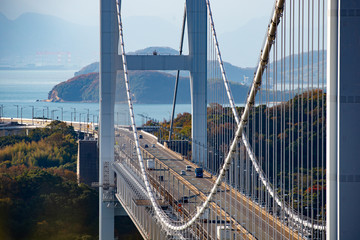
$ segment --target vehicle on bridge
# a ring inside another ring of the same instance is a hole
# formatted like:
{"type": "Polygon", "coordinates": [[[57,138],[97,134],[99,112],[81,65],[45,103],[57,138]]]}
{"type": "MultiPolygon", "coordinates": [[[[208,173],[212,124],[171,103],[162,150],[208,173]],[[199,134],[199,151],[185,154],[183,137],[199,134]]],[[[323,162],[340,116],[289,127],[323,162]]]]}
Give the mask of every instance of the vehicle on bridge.
{"type": "Polygon", "coordinates": [[[203,168],[196,168],[195,171],[195,177],[198,178],[203,178],[203,168]]]}
{"type": "Polygon", "coordinates": [[[232,229],[230,225],[225,225],[227,226],[217,226],[217,239],[220,240],[232,240],[236,238],[234,235],[234,229],[232,229]]]}
{"type": "Polygon", "coordinates": [[[147,169],[150,170],[154,170],[155,168],[155,161],[151,159],[147,160],[147,169]]]}

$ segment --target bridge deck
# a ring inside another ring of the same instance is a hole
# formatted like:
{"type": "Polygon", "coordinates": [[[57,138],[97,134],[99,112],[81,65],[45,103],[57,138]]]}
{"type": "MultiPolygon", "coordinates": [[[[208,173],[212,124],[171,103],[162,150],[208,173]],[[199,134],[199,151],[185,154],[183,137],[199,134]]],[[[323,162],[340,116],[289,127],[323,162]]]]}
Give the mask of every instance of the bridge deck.
{"type": "MultiPolygon", "coordinates": [[[[196,178],[194,172],[196,165],[158,143],[156,139],[151,135],[145,133],[140,141],[141,148],[143,152],[144,159],[151,158],[155,160],[155,170],[148,170],[151,183],[174,208],[181,213],[184,219],[194,215],[197,207],[204,201],[215,181],[215,177],[204,170],[204,178],[196,178]],[[187,164],[192,166],[192,171],[186,171],[186,175],[181,175],[181,171],[186,169],[187,164]]],[[[210,205],[210,214],[206,222],[199,222],[197,227],[198,233],[203,237],[209,234],[211,239],[216,239],[216,230],[218,226],[232,225],[232,229],[236,229],[236,239],[253,239],[253,237],[260,239],[301,239],[300,235],[256,203],[238,191],[223,184],[219,191],[214,197],[210,205]],[[220,200],[222,204],[220,208],[220,200]],[[249,234],[250,231],[253,235],[249,234]]],[[[119,134],[118,143],[124,153],[131,157],[130,164],[138,168],[138,164],[134,147],[132,132],[124,129],[120,129],[119,134]]]]}

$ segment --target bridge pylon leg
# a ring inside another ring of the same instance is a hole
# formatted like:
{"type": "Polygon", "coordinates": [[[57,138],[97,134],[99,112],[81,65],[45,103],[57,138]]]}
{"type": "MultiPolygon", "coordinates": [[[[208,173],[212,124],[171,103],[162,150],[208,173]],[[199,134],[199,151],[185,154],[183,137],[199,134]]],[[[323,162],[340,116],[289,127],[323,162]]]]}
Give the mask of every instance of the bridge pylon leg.
{"type": "Polygon", "coordinates": [[[193,141],[192,146],[192,160],[198,164],[207,164],[207,155],[205,151],[205,147],[207,144],[207,8],[205,0],[194,1],[192,0],[187,0],[186,3],[187,17],[189,54],[192,60],[192,66],[190,72],[191,99],[192,107],[192,137],[193,141]]]}
{"type": "Polygon", "coordinates": [[[360,153],[359,143],[360,129],[359,125],[360,121],[360,86],[359,82],[360,76],[359,60],[360,50],[359,44],[360,40],[360,17],[359,13],[360,5],[360,1],[344,0],[328,0],[328,33],[327,62],[327,152],[326,173],[327,177],[326,182],[327,197],[326,201],[327,229],[327,240],[346,239],[359,239],[360,193],[360,163],[359,159],[360,153]]]}
{"type": "Polygon", "coordinates": [[[114,208],[109,208],[104,200],[104,196],[112,197],[114,196],[110,196],[113,192],[111,188],[104,188],[105,185],[112,185],[114,182],[114,174],[111,165],[114,161],[114,139],[115,135],[114,130],[114,118],[115,96],[118,50],[118,30],[116,4],[116,0],[101,0],[100,4],[100,81],[99,85],[100,91],[100,112],[99,157],[99,183],[100,187],[99,192],[99,239],[106,240],[114,240],[114,208]]]}

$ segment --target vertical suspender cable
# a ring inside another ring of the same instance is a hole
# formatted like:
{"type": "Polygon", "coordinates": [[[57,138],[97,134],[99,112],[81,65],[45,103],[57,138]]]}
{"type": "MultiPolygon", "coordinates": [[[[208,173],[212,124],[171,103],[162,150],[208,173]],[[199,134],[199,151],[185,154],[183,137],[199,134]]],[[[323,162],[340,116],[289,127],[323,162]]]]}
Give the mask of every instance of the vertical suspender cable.
{"type": "MultiPolygon", "coordinates": [[[[272,18],[265,44],[261,54],[260,61],[255,74],[253,84],[248,96],[245,108],[240,119],[238,116],[225,72],[220,52],[215,30],[210,4],[209,0],[206,0],[206,2],[208,9],[215,46],[216,51],[222,75],[231,107],[238,126],[235,136],[235,138],[230,147],[229,152],[220,171],[220,176],[225,173],[230,163],[230,161],[235,150],[235,146],[238,140],[242,139],[254,167],[259,174],[259,176],[267,190],[279,206],[285,208],[285,212],[289,215],[289,217],[296,221],[301,221],[299,217],[294,212],[281,202],[267,180],[263,172],[260,168],[257,162],[254,154],[246,137],[243,133],[243,130],[248,120],[250,110],[254,104],[256,94],[260,87],[263,73],[268,64],[270,50],[275,40],[277,27],[280,21],[283,11],[285,0],[278,0],[276,4],[274,14],[272,18]]],[[[318,225],[307,222],[303,224],[308,227],[312,227],[315,229],[324,229],[324,225],[318,225]]]]}
{"type": "MultiPolygon", "coordinates": [[[[169,137],[169,141],[170,143],[171,139],[173,129],[173,125],[175,110],[176,101],[177,95],[178,83],[180,75],[180,70],[177,71],[177,72],[175,84],[174,93],[173,103],[171,119],[170,126],[169,137]]],[[[180,44],[179,51],[179,55],[182,55],[183,47],[183,43],[185,30],[186,18],[186,5],[185,3],[184,11],[182,27],[180,44]]]]}
{"type": "MultiPolygon", "coordinates": [[[[275,10],[269,30],[265,45],[261,55],[260,62],[258,66],[250,92],[248,96],[246,105],[240,120],[239,120],[235,136],[225,160],[222,166],[218,177],[208,196],[198,212],[188,221],[181,225],[173,224],[166,214],[161,209],[156,202],[154,194],[151,189],[150,185],[144,165],[142,156],[140,150],[136,127],[130,91],[125,51],[123,37],[123,33],[119,5],[119,1],[117,0],[117,6],[121,47],[125,81],[127,93],[130,115],[135,142],[137,154],[146,189],[155,212],[157,216],[165,227],[174,230],[184,230],[193,224],[198,217],[202,214],[216,192],[226,174],[228,168],[232,159],[235,154],[238,141],[242,138],[243,142],[247,149],[250,149],[248,142],[244,140],[243,130],[248,120],[250,110],[254,104],[256,94],[261,84],[262,75],[268,63],[269,53],[275,37],[277,25],[279,22],[283,10],[284,0],[279,0],[276,5],[275,10]]],[[[295,215],[285,206],[279,200],[266,179],[261,170],[256,162],[252,161],[257,172],[264,185],[280,207],[284,207],[286,213],[296,221],[299,221],[298,216],[295,215]]],[[[306,222],[305,221],[304,226],[312,227],[316,229],[322,229],[325,227],[321,225],[310,226],[312,225],[306,222]]],[[[251,160],[255,159],[252,152],[249,153],[251,160]]],[[[230,103],[234,112],[235,106],[233,101],[230,103]]],[[[207,0],[207,6],[211,14],[209,1],[207,0]]],[[[225,72],[222,70],[223,77],[225,72]]],[[[216,46],[218,49],[218,45],[216,42],[216,46]]]]}

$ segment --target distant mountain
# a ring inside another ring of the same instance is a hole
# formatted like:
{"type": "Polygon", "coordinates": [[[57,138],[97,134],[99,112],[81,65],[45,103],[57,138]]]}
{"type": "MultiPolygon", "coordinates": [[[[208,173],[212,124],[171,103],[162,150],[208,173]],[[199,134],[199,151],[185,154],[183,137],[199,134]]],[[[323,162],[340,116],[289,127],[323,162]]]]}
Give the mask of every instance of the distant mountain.
{"type": "Polygon", "coordinates": [[[96,62],[92,63],[84,67],[77,72],[74,73],[74,76],[77,76],[85,74],[94,73],[98,73],[99,71],[99,62],[96,62]]]}
{"type": "MultiPolygon", "coordinates": [[[[313,81],[319,80],[321,82],[325,80],[325,72],[322,70],[326,70],[326,51],[315,51],[311,54],[306,52],[300,55],[294,55],[293,58],[287,57],[283,60],[279,60],[275,63],[271,62],[268,68],[271,73],[270,75],[273,76],[273,72],[276,65],[278,72],[280,72],[281,68],[285,66],[285,72],[286,80],[288,81],[293,78],[294,82],[296,83],[301,75],[306,83],[308,75],[314,72],[313,81]],[[321,69],[317,69],[319,65],[321,69]],[[290,76],[291,73],[295,74],[290,76]]],[[[235,66],[225,61],[224,65],[229,82],[230,81],[250,86],[253,80],[254,73],[256,69],[254,68],[244,68],[235,66]]],[[[128,53],[133,55],[138,54],[152,54],[155,49],[159,55],[175,55],[179,53],[172,48],[162,47],[151,47],[128,53]]],[[[93,72],[99,72],[99,63],[96,62],[86,66],[74,74],[76,76],[93,72]]],[[[218,63],[209,61],[208,64],[208,72],[212,66],[216,66],[219,74],[220,70],[218,63]]],[[[188,77],[188,72],[182,71],[180,76],[188,77]]],[[[175,75],[176,71],[162,71],[170,74],[175,75]]]]}
{"type": "Polygon", "coordinates": [[[151,55],[155,52],[160,55],[178,55],[179,53],[180,52],[174,49],[169,47],[164,47],[158,46],[156,47],[146,47],[148,48],[138,50],[134,52],[130,52],[127,54],[132,55],[151,55]]]}
{"type": "MultiPolygon", "coordinates": [[[[37,67],[47,65],[67,65],[79,67],[99,60],[99,39],[100,35],[98,26],[84,26],[72,23],[53,16],[34,13],[26,13],[14,20],[10,20],[0,13],[0,67],[9,66],[24,66],[28,65],[37,67]]],[[[154,49],[161,54],[178,54],[177,50],[171,49],[170,53],[163,53],[161,48],[145,49],[146,52],[138,51],[134,52],[135,49],[144,48],[148,46],[169,46],[176,49],[180,40],[181,22],[175,24],[167,21],[159,17],[149,16],[132,16],[124,19],[123,23],[125,34],[126,49],[134,54],[150,54],[154,49]]],[[[224,33],[218,28],[218,36],[223,59],[237,66],[246,66],[245,70],[251,69],[257,65],[257,61],[264,38],[269,20],[268,18],[257,18],[243,24],[243,26],[234,31],[224,33]]],[[[241,73],[240,79],[231,76],[231,71],[228,72],[229,77],[232,81],[243,82],[244,76],[249,77],[246,71],[241,73]]]]}
{"type": "Polygon", "coordinates": [[[326,87],[326,51],[322,50],[322,51],[307,52],[300,54],[296,54],[292,57],[286,57],[277,61],[276,63],[271,63],[268,69],[270,72],[270,76],[272,76],[276,68],[277,72],[278,83],[280,84],[282,77],[285,77],[286,84],[290,85],[293,81],[296,89],[299,81],[303,81],[304,84],[311,83],[316,85],[319,81],[320,86],[323,82],[326,87]],[[280,73],[283,68],[285,73],[281,76],[280,73]]]}
{"type": "MultiPolygon", "coordinates": [[[[268,88],[275,88],[275,84],[273,80],[275,67],[277,70],[277,80],[279,84],[284,75],[287,86],[292,81],[296,85],[292,87],[297,88],[296,84],[300,77],[306,83],[311,81],[316,84],[318,81],[322,83],[325,76],[323,70],[327,68],[324,63],[326,52],[320,51],[321,52],[305,53],[299,55],[295,55],[291,58],[287,57],[269,65],[268,68],[272,86],[268,86],[268,88]],[[285,73],[280,75],[281,68],[285,68],[285,73]]],[[[152,71],[130,71],[131,91],[135,102],[140,103],[172,103],[175,78],[174,72],[152,71]]],[[[95,62],[82,68],[80,71],[76,72],[74,78],[68,80],[57,85],[49,92],[48,101],[89,101],[94,102],[98,101],[99,95],[99,63],[95,62]]],[[[233,94],[236,103],[244,103],[249,89],[255,69],[237,67],[225,62],[224,64],[233,94]],[[244,82],[244,76],[248,77],[244,82]]],[[[227,102],[227,97],[221,77],[220,78],[208,80],[208,96],[217,96],[219,101],[227,102]]],[[[184,76],[180,77],[177,103],[190,103],[190,91],[189,78],[184,76]]],[[[170,48],[158,47],[151,47],[131,53],[132,54],[152,54],[156,50],[158,54],[177,54],[176,50],[170,48]]],[[[118,74],[118,79],[116,101],[126,101],[125,87],[122,74],[118,74]]],[[[208,62],[208,69],[215,65],[218,66],[217,62],[208,62]]]]}
{"type": "MultiPolygon", "coordinates": [[[[85,26],[72,23],[57,17],[35,13],[26,13],[14,20],[10,20],[0,13],[0,67],[4,66],[8,67],[30,66],[58,65],[83,66],[87,63],[98,61],[99,57],[99,26],[85,26]]],[[[178,45],[181,26],[175,26],[161,18],[157,17],[147,16],[140,17],[127,17],[123,22],[125,34],[126,48],[130,50],[160,45],[168,46],[172,44],[176,46],[178,45]]]]}
{"type": "Polygon", "coordinates": [[[0,34],[1,38],[0,45],[0,64],[13,65],[24,65],[28,64],[39,65],[83,65],[83,59],[87,59],[94,62],[99,57],[99,34],[98,27],[83,26],[68,22],[56,17],[32,13],[26,13],[14,20],[8,20],[5,16],[0,14],[0,34]]]}
{"type": "MultiPolygon", "coordinates": [[[[249,85],[252,81],[251,76],[253,76],[255,69],[253,68],[243,68],[235,66],[227,62],[224,62],[224,66],[226,70],[227,76],[229,80],[237,83],[241,83],[249,85]],[[248,80],[244,82],[244,77],[248,80]]],[[[168,47],[162,47],[150,47],[132,52],[127,53],[130,55],[152,55],[155,50],[159,55],[177,55],[180,53],[176,50],[168,47]]],[[[87,74],[93,72],[99,72],[99,62],[95,62],[88,65],[84,67],[79,71],[75,73],[75,77],[82,74],[87,74]]],[[[217,62],[208,62],[208,69],[215,65],[218,69],[216,70],[219,72],[221,71],[217,62]]],[[[188,77],[188,72],[182,71],[180,76],[188,77]]],[[[174,71],[162,71],[174,75],[177,73],[174,71]]]]}
{"type": "Polygon", "coordinates": [[[270,22],[270,18],[263,17],[253,19],[248,22],[244,23],[244,25],[233,31],[224,33],[218,36],[220,46],[224,60],[225,60],[239,66],[249,67],[251,68],[257,66],[257,62],[260,54],[260,50],[264,47],[262,45],[265,38],[268,25],[270,22]]]}

